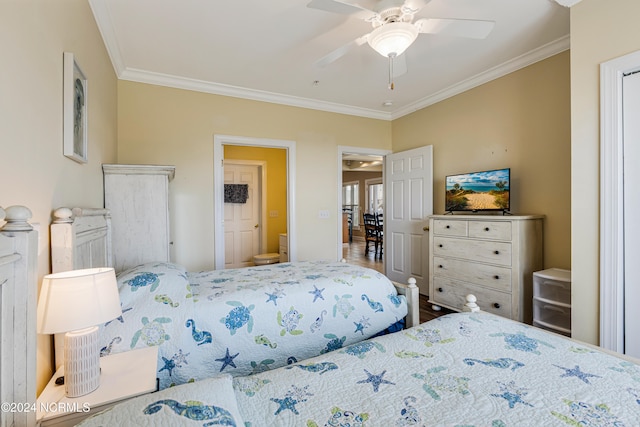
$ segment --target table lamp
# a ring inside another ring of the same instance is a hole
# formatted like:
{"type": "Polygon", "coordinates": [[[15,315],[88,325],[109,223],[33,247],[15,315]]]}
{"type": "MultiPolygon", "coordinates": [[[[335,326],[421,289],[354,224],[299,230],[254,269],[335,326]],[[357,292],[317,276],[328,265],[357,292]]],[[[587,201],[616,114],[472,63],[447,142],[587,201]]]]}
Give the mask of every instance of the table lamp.
{"type": "Polygon", "coordinates": [[[90,393],[98,388],[100,383],[100,365],[99,360],[98,325],[114,319],[122,314],[114,268],[93,268],[91,269],[75,270],[47,275],[43,278],[37,310],[37,332],[44,334],[65,333],[64,344],[64,376],[65,392],[67,397],[79,397],[90,393]]]}

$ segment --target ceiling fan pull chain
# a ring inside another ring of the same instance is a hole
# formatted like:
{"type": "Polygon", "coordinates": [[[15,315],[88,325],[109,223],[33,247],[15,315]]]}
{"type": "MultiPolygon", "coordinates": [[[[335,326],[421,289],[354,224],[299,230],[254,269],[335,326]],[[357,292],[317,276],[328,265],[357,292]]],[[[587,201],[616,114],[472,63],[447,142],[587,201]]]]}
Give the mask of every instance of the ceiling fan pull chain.
{"type": "Polygon", "coordinates": [[[393,61],[396,55],[394,53],[390,53],[392,54],[389,54],[389,82],[388,87],[390,90],[394,90],[393,73],[393,61]]]}

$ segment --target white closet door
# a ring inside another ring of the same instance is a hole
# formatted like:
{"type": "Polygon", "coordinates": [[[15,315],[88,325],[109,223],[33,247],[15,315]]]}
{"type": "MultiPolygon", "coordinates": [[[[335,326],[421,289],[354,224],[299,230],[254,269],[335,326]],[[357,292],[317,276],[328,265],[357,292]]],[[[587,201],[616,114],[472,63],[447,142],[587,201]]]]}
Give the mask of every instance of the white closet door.
{"type": "Polygon", "coordinates": [[[625,324],[624,328],[625,340],[625,354],[639,358],[640,354],[640,295],[640,233],[640,222],[637,215],[640,211],[640,73],[624,76],[623,83],[624,165],[624,256],[625,272],[624,276],[625,290],[625,324]]]}

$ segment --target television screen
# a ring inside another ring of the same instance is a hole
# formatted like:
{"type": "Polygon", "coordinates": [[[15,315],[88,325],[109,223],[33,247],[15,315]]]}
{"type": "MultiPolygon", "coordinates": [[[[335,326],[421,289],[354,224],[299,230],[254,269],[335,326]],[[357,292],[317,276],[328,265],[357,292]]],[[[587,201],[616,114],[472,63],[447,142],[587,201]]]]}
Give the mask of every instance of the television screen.
{"type": "Polygon", "coordinates": [[[503,169],[469,173],[449,176],[446,176],[446,187],[445,210],[449,212],[458,211],[472,211],[495,210],[508,211],[510,208],[510,168],[503,169]]]}

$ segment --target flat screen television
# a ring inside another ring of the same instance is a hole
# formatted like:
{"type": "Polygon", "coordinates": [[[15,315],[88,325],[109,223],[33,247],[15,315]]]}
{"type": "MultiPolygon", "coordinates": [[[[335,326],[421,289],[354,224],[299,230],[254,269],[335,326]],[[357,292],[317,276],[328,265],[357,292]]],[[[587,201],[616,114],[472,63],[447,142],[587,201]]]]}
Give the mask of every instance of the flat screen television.
{"type": "Polygon", "coordinates": [[[508,212],[510,208],[510,168],[477,172],[446,176],[445,183],[446,187],[445,208],[446,212],[463,211],[469,211],[473,212],[482,211],[499,211],[508,212]]]}

